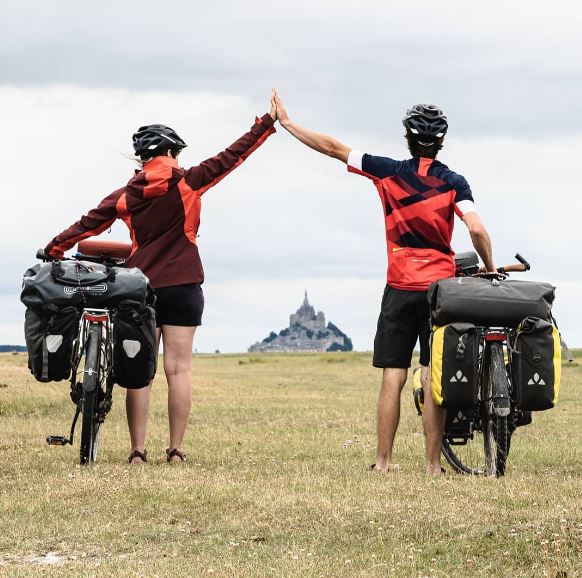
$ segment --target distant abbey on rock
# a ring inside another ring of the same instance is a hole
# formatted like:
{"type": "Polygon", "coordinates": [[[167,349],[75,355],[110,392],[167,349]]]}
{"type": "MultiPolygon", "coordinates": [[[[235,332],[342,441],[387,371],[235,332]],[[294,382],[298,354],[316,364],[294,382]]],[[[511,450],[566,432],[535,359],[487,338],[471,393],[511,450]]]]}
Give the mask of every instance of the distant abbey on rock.
{"type": "Polygon", "coordinates": [[[295,314],[291,314],[289,327],[284,329],[278,334],[273,332],[261,342],[257,342],[248,349],[249,352],[292,351],[351,351],[353,347],[350,338],[331,322],[326,325],[324,313],[320,311],[316,314],[314,307],[309,303],[306,291],[303,303],[295,314]]]}

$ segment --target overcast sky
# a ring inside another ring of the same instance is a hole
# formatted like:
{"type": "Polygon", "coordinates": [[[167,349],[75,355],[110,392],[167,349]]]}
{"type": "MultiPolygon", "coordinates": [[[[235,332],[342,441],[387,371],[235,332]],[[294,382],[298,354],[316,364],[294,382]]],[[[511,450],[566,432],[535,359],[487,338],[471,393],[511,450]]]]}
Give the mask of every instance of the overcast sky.
{"type": "MultiPolygon", "coordinates": [[[[34,262],[35,251],[132,176],[131,135],[139,125],[159,122],[172,126],[189,145],[179,159],[187,167],[219,152],[249,128],[255,116],[266,112],[271,85],[277,86],[291,116],[301,124],[332,135],[358,150],[400,158],[406,157],[401,119],[405,109],[417,102],[433,102],[445,109],[451,126],[440,159],[469,180],[479,212],[492,237],[496,263],[506,264],[518,250],[532,263],[532,272],[519,278],[548,281],[557,286],[556,312],[563,334],[572,346],[582,346],[580,201],[579,154],[582,147],[582,82],[581,45],[582,7],[576,2],[358,1],[233,2],[69,1],[0,1],[0,151],[2,160],[0,249],[4,268],[0,280],[0,343],[24,343],[22,327],[24,309],[18,298],[22,272],[34,262]]],[[[204,319],[194,341],[198,351],[239,351],[288,324],[288,315],[298,309],[306,287],[312,304],[351,337],[357,350],[371,350],[385,277],[386,251],[381,205],[374,187],[366,179],[347,173],[343,164],[312,152],[280,129],[241,166],[204,196],[199,246],[206,272],[204,319]]],[[[456,224],[454,247],[458,252],[471,248],[461,221],[456,224]]],[[[118,223],[108,238],[127,239],[127,230],[118,223]]]]}

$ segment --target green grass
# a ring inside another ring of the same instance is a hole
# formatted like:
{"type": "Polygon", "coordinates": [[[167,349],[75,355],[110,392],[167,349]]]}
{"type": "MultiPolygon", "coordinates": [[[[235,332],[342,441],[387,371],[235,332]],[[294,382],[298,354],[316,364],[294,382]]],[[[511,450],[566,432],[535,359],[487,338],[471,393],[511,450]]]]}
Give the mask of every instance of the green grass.
{"type": "Polygon", "coordinates": [[[169,467],[164,460],[167,435],[166,388],[162,374],[156,378],[147,446],[151,461],[143,467],[126,465],[129,449],[122,390],[115,391],[114,408],[104,426],[99,463],[91,467],[78,466],[78,440],[73,448],[48,447],[43,441],[47,434],[66,434],[73,412],[66,383],[40,384],[28,374],[25,355],[0,354],[0,576],[132,576],[407,576],[416,577],[481,576],[582,577],[582,452],[579,447],[582,432],[581,351],[575,364],[564,365],[561,399],[556,409],[536,414],[532,425],[516,431],[505,479],[497,480],[452,475],[430,480],[424,475],[422,426],[413,406],[410,383],[404,389],[402,418],[395,449],[400,468],[385,476],[366,472],[375,455],[375,405],[381,374],[371,367],[369,354],[340,352],[331,354],[263,355],[197,355],[193,357],[194,407],[186,443],[187,463],[169,467]],[[55,565],[43,565],[49,553],[61,561],[55,565]]]}

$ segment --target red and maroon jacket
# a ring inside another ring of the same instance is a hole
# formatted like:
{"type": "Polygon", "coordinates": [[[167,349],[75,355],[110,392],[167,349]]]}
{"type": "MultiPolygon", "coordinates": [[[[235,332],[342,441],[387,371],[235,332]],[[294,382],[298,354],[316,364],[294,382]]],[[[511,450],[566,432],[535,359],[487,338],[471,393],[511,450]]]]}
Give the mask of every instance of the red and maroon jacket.
{"type": "Polygon", "coordinates": [[[251,129],[223,152],[187,170],[178,167],[177,160],[166,156],[155,157],[124,186],[102,200],[98,206],[51,241],[44,251],[56,258],[62,257],[63,253],[81,240],[99,234],[109,228],[116,219],[122,219],[129,228],[132,244],[132,252],[127,261],[128,266],[140,268],[149,278],[153,288],[204,282],[204,273],[196,241],[200,221],[201,197],[208,189],[215,185],[239,165],[275,131],[274,120],[267,114],[257,119],[251,129]]]}

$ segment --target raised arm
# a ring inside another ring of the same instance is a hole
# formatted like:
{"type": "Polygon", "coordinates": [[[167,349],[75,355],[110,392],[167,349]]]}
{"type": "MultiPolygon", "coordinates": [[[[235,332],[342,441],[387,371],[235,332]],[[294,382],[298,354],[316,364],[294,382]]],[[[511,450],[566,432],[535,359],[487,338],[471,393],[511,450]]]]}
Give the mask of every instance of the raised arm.
{"type": "Polygon", "coordinates": [[[276,109],[273,96],[271,100],[271,111],[260,118],[256,118],[255,122],[251,129],[222,152],[187,170],[185,174],[186,183],[194,190],[201,194],[216,184],[244,161],[253,152],[266,141],[267,137],[275,132],[274,123],[276,119],[276,109]]]}
{"type": "Polygon", "coordinates": [[[55,258],[62,258],[65,251],[71,248],[78,242],[86,238],[93,236],[98,235],[111,226],[118,216],[117,206],[125,191],[125,187],[115,191],[110,195],[101,201],[97,208],[91,210],[79,220],[52,239],[45,248],[45,252],[55,258]]]}
{"type": "Polygon", "coordinates": [[[277,116],[280,124],[297,139],[309,147],[321,153],[347,163],[349,154],[352,149],[330,136],[312,131],[299,126],[290,119],[278,93],[275,90],[275,101],[277,109],[277,116]]]}
{"type": "Polygon", "coordinates": [[[480,218],[476,212],[470,212],[463,215],[462,219],[469,231],[473,246],[483,261],[486,271],[493,272],[496,270],[493,260],[491,240],[480,218]]]}

